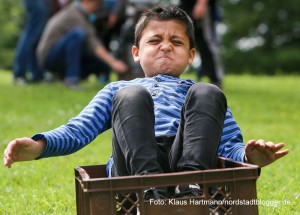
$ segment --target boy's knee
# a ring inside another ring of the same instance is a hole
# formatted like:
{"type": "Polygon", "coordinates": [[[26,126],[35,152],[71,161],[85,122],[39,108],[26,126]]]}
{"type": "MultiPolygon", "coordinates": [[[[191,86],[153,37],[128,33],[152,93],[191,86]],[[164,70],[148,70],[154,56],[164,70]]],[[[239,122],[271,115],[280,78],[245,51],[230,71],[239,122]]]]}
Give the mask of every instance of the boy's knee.
{"type": "Polygon", "coordinates": [[[114,100],[115,101],[124,101],[129,104],[134,105],[138,105],[136,104],[140,101],[144,101],[148,99],[151,99],[151,95],[150,94],[146,88],[141,86],[131,86],[122,89],[115,95],[114,100]]]}
{"type": "Polygon", "coordinates": [[[219,87],[216,86],[212,84],[206,83],[196,83],[189,90],[192,95],[198,98],[204,97],[213,98],[219,98],[224,99],[226,100],[225,96],[219,87]]]}

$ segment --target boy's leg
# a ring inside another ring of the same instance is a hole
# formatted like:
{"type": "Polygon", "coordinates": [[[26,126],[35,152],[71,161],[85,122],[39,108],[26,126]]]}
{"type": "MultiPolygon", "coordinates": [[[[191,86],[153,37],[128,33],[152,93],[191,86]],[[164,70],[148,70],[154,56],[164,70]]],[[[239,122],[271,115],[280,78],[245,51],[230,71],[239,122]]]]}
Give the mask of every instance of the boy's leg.
{"type": "Polygon", "coordinates": [[[193,170],[209,169],[216,168],[217,164],[217,154],[223,128],[227,106],[226,98],[219,88],[213,85],[204,83],[197,83],[192,86],[188,92],[186,98],[185,103],[183,106],[181,116],[181,122],[179,126],[178,131],[171,150],[170,157],[171,169],[175,172],[193,170]]]}
{"type": "Polygon", "coordinates": [[[154,124],[154,110],[152,97],[144,87],[138,86],[122,88],[116,95],[113,100],[112,121],[112,128],[113,134],[112,143],[115,175],[121,176],[143,174],[154,174],[161,173],[162,171],[157,162],[157,148],[155,139],[154,124]]]}

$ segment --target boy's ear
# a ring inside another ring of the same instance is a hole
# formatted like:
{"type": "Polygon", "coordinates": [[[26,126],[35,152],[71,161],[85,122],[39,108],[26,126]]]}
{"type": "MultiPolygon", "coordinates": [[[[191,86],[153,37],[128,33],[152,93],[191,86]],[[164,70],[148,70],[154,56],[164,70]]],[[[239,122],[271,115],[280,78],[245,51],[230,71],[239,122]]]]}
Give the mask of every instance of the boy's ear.
{"type": "Polygon", "coordinates": [[[189,64],[193,64],[192,63],[196,54],[196,50],[197,49],[193,48],[190,50],[189,59],[189,64]]]}
{"type": "Polygon", "coordinates": [[[134,61],[134,62],[138,63],[140,60],[139,55],[139,51],[137,47],[135,46],[133,46],[132,49],[132,54],[134,61]]]}

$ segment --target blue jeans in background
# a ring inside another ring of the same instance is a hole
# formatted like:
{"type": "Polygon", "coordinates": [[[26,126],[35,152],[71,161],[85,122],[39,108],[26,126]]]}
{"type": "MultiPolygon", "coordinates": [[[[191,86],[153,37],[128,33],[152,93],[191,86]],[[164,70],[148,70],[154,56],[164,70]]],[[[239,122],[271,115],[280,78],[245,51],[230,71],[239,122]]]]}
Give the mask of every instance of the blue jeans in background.
{"type": "Polygon", "coordinates": [[[108,71],[106,63],[105,64],[92,53],[92,51],[88,50],[86,46],[86,33],[83,28],[77,27],[70,31],[57,42],[52,48],[47,55],[44,67],[49,70],[59,75],[60,78],[64,78],[65,82],[70,83],[77,83],[81,80],[87,78],[89,74],[94,73],[98,75],[103,71],[108,71]]]}
{"type": "Polygon", "coordinates": [[[26,72],[29,71],[31,72],[31,81],[39,81],[43,79],[43,72],[39,66],[37,61],[36,54],[36,50],[38,43],[49,17],[50,11],[50,0],[23,0],[23,4],[25,9],[26,15],[26,23],[21,36],[18,42],[16,49],[15,59],[13,68],[14,74],[14,78],[26,78],[26,72]]]}

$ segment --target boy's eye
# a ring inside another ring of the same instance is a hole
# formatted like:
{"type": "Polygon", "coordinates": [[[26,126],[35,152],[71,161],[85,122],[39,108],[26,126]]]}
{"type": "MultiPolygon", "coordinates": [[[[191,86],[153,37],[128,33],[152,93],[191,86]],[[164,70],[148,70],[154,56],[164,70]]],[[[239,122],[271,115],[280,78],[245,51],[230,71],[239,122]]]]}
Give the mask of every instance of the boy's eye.
{"type": "MultiPolygon", "coordinates": [[[[150,39],[146,42],[149,44],[154,45],[158,44],[163,40],[158,38],[152,38],[154,39],[150,39]]],[[[176,46],[180,46],[184,44],[181,40],[177,40],[173,39],[175,40],[171,40],[171,43],[176,46]]]]}
{"type": "Polygon", "coordinates": [[[174,40],[173,43],[175,45],[183,45],[183,42],[176,40],[174,40]]]}
{"type": "Polygon", "coordinates": [[[160,40],[158,39],[152,39],[147,42],[151,44],[156,44],[160,42],[160,40]]]}

